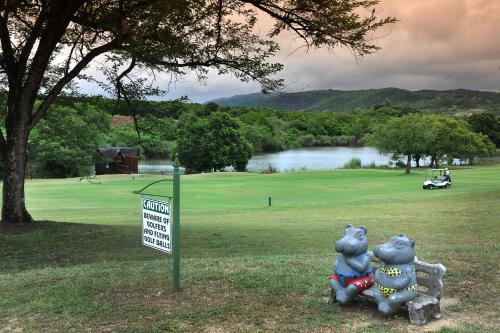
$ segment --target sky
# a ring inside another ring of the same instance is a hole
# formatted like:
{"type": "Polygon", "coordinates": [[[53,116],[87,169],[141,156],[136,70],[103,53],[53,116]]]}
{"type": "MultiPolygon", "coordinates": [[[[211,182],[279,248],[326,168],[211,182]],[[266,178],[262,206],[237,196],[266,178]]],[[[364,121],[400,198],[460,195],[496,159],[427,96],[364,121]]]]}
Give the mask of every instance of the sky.
{"type": "MultiPolygon", "coordinates": [[[[376,39],[375,44],[382,48],[378,52],[359,59],[354,58],[349,50],[340,48],[330,51],[324,49],[292,52],[299,46],[287,32],[277,38],[282,48],[275,60],[284,64],[284,69],[280,75],[285,81],[287,92],[327,89],[350,90],[391,87],[401,88],[410,90],[429,89],[443,90],[463,88],[475,90],[496,91],[500,89],[500,0],[381,0],[375,9],[379,16],[395,16],[399,21],[376,32],[374,36],[376,39]]],[[[168,94],[158,99],[174,99],[187,95],[192,102],[204,102],[218,98],[261,91],[257,83],[243,83],[230,75],[220,76],[212,72],[206,81],[199,82],[195,74],[190,73],[169,86],[168,94]]],[[[81,83],[83,90],[89,94],[101,94],[100,90],[91,84],[81,83]]],[[[161,88],[166,89],[170,78],[165,75],[159,77],[157,84],[161,88]]],[[[266,30],[270,23],[268,17],[262,17],[259,28],[266,30]]]]}

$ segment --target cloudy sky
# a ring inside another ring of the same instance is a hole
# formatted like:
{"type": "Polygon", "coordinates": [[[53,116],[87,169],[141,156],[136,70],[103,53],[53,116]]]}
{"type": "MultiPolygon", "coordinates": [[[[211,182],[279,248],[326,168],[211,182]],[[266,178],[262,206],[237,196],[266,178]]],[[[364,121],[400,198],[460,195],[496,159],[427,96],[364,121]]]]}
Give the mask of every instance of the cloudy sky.
{"type": "MultiPolygon", "coordinates": [[[[289,34],[282,34],[279,38],[282,49],[276,60],[284,64],[285,68],[281,75],[285,80],[288,91],[299,91],[319,89],[357,90],[370,88],[397,87],[411,90],[426,89],[436,89],[440,90],[461,88],[492,91],[500,90],[500,0],[382,0],[376,8],[380,16],[396,16],[400,21],[378,32],[376,44],[383,49],[358,61],[345,49],[336,49],[333,53],[326,50],[311,50],[307,53],[300,51],[290,54],[298,45],[293,42],[289,34]]],[[[205,82],[200,83],[194,74],[189,74],[170,86],[169,93],[160,99],[171,99],[186,95],[194,102],[204,102],[216,98],[255,92],[259,91],[259,85],[254,83],[242,83],[229,75],[220,77],[212,73],[205,82]]],[[[88,93],[100,93],[96,88],[88,85],[81,85],[88,93]]],[[[167,78],[161,78],[158,83],[164,89],[168,82],[167,78]]],[[[264,29],[269,25],[265,20],[260,26],[264,29]]]]}

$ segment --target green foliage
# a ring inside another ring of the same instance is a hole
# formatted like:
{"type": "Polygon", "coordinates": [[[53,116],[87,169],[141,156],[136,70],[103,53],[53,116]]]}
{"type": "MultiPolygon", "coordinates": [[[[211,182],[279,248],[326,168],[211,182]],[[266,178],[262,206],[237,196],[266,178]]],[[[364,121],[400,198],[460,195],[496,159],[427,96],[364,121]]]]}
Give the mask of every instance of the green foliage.
{"type": "Polygon", "coordinates": [[[123,125],[112,128],[109,132],[108,141],[110,146],[119,147],[136,147],[140,145],[140,141],[136,131],[133,125],[123,125]]]}
{"type": "Polygon", "coordinates": [[[166,140],[162,140],[160,136],[152,132],[140,132],[140,139],[133,125],[129,124],[127,125],[123,125],[110,129],[108,135],[108,145],[116,147],[140,147],[140,155],[146,158],[167,158],[169,155],[169,144],[166,140]]]}
{"type": "Polygon", "coordinates": [[[266,166],[267,167],[260,172],[260,173],[267,174],[272,174],[279,173],[280,171],[278,167],[270,163],[266,166]]]}
{"type": "Polygon", "coordinates": [[[391,153],[403,156],[407,156],[407,165],[406,172],[410,173],[411,156],[425,151],[426,143],[430,141],[435,134],[433,130],[426,123],[423,117],[417,114],[410,114],[402,117],[392,118],[385,122],[378,125],[375,129],[370,141],[374,146],[384,153],[391,153]]]}
{"type": "Polygon", "coordinates": [[[411,114],[404,116],[390,119],[376,127],[372,135],[367,136],[366,141],[372,144],[384,153],[392,153],[399,157],[403,155],[407,156],[406,172],[409,174],[411,158],[427,155],[431,157],[431,164],[437,163],[441,158],[451,162],[454,158],[472,161],[475,156],[488,156],[494,153],[495,147],[485,135],[472,132],[466,122],[441,115],[428,115],[411,114]]]}
{"type": "Polygon", "coordinates": [[[426,115],[423,119],[428,125],[430,131],[432,131],[432,135],[426,143],[426,147],[421,153],[431,156],[432,160],[438,161],[441,159],[451,160],[455,158],[462,160],[468,160],[472,162],[474,156],[488,156],[494,153],[495,147],[487,137],[481,134],[472,132],[465,121],[438,115],[426,115]]]}
{"type": "Polygon", "coordinates": [[[68,177],[86,175],[90,173],[90,167],[96,156],[98,146],[104,139],[102,132],[109,122],[110,116],[101,113],[91,106],[82,105],[79,111],[74,108],[59,106],[52,107],[50,116],[39,123],[32,132],[30,137],[28,155],[30,163],[29,169],[37,176],[46,177],[68,177]]]}
{"type": "Polygon", "coordinates": [[[362,167],[362,164],[360,159],[356,157],[354,157],[349,160],[349,161],[344,164],[344,168],[347,169],[358,169],[362,167]]]}
{"type": "Polygon", "coordinates": [[[247,163],[252,154],[252,146],[245,138],[239,122],[232,118],[228,113],[220,112],[214,112],[209,117],[203,118],[199,118],[195,115],[191,115],[181,119],[179,126],[177,141],[177,149],[181,163],[185,167],[199,172],[215,170],[222,170],[226,167],[230,166],[234,167],[237,171],[244,171],[247,163]]]}
{"type": "Polygon", "coordinates": [[[476,113],[470,116],[466,119],[469,124],[474,131],[486,135],[496,146],[498,149],[500,146],[500,117],[495,115],[491,112],[485,112],[483,113],[476,113]]]}

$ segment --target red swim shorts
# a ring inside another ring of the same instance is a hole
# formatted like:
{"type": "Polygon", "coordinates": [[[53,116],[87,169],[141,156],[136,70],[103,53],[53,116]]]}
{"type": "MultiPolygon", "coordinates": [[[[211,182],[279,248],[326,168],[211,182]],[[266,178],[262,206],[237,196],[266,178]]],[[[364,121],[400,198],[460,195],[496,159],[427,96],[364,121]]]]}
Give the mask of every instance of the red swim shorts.
{"type": "Polygon", "coordinates": [[[340,282],[345,287],[351,284],[355,285],[359,291],[362,291],[369,288],[373,285],[374,281],[374,277],[373,273],[369,273],[368,275],[360,277],[352,278],[344,278],[342,283],[342,278],[337,274],[333,274],[329,276],[329,280],[333,279],[340,282]]]}

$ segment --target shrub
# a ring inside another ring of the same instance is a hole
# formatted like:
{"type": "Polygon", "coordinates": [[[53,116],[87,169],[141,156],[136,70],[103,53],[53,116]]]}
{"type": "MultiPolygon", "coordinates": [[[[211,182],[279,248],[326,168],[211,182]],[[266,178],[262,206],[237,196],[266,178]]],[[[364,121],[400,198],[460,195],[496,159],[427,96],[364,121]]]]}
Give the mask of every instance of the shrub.
{"type": "Polygon", "coordinates": [[[376,169],[377,167],[376,163],[375,162],[375,161],[370,162],[372,163],[362,166],[365,168],[376,169]]]}
{"type": "Polygon", "coordinates": [[[260,172],[260,173],[267,174],[279,173],[279,169],[274,165],[270,163],[269,163],[267,167],[260,172]]]}
{"type": "Polygon", "coordinates": [[[352,158],[344,164],[344,168],[347,169],[356,169],[361,168],[362,164],[360,159],[356,157],[354,157],[352,158]]]}
{"type": "Polygon", "coordinates": [[[315,139],[313,135],[311,134],[307,134],[301,136],[297,139],[299,146],[304,147],[311,147],[314,145],[315,139]]]}
{"type": "Polygon", "coordinates": [[[331,138],[331,146],[356,146],[357,144],[357,140],[355,136],[342,135],[340,136],[335,136],[331,138]]]}

